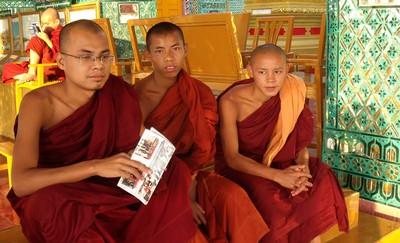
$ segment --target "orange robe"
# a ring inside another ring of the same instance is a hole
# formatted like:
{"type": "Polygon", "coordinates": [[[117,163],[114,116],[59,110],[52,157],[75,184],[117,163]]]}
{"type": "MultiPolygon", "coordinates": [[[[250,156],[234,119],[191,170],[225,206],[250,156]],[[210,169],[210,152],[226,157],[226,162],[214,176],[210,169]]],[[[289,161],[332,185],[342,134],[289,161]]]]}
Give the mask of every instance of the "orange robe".
{"type": "MultiPolygon", "coordinates": [[[[60,51],[59,42],[59,35],[62,29],[62,25],[59,25],[58,28],[50,33],[49,37],[53,45],[53,48],[50,48],[43,40],[36,36],[31,39],[28,43],[26,50],[27,55],[30,56],[30,51],[34,51],[38,54],[40,58],[39,63],[56,63],[56,54],[60,51]]],[[[2,76],[2,81],[5,83],[16,82],[13,78],[15,76],[23,73],[27,73],[29,69],[28,65],[30,64],[29,61],[25,61],[21,63],[6,63],[4,66],[2,76]]],[[[54,67],[45,67],[44,72],[46,80],[63,80],[65,76],[63,71],[56,66],[54,67]]]]}
{"type": "MultiPolygon", "coordinates": [[[[192,239],[196,231],[190,206],[188,200],[188,190],[190,182],[190,172],[185,164],[179,161],[169,165],[148,204],[144,205],[137,199],[117,186],[118,178],[110,178],[92,177],[80,182],[54,185],[43,188],[28,196],[17,197],[11,189],[7,197],[20,218],[23,231],[30,242],[171,242],[187,242],[192,239]]],[[[140,138],[141,114],[136,94],[133,87],[115,76],[111,75],[105,86],[94,95],[93,99],[58,124],[51,128],[41,131],[40,138],[38,167],[44,168],[65,166],[81,161],[104,158],[122,152],[128,152],[135,147],[140,138]]]]}
{"type": "MultiPolygon", "coordinates": [[[[308,242],[324,232],[338,222],[340,231],[348,231],[347,212],[343,194],[336,177],[330,167],[326,165],[316,158],[310,158],[309,166],[312,177],[311,181],[313,185],[308,192],[304,192],[294,197],[290,195],[290,190],[273,181],[243,173],[230,168],[224,158],[221,144],[218,138],[215,167],[216,171],[239,184],[244,188],[271,230],[260,242],[294,242],[299,243],[308,242]]],[[[296,153],[311,143],[313,136],[313,115],[309,109],[304,103],[305,88],[300,91],[294,92],[297,97],[293,98],[292,94],[282,93],[272,98],[243,120],[237,123],[239,142],[239,152],[243,155],[277,169],[284,169],[295,164],[296,153]],[[297,92],[303,92],[303,96],[299,96],[297,92]]],[[[240,84],[251,83],[254,79],[249,79],[237,82],[228,89],[240,84]]],[[[285,82],[298,82],[296,78],[290,76],[285,82]]]]}
{"type": "MultiPolygon", "coordinates": [[[[154,127],[170,140],[176,147],[174,161],[183,160],[194,174],[213,158],[215,153],[215,138],[216,132],[215,127],[218,120],[216,100],[208,86],[190,76],[186,71],[182,70],[179,75],[177,83],[169,89],[158,106],[150,113],[145,122],[147,128],[154,127]]],[[[206,212],[207,225],[202,228],[211,242],[257,242],[269,230],[244,191],[234,183],[216,174],[200,171],[197,175],[197,192],[198,202],[206,212]]]]}

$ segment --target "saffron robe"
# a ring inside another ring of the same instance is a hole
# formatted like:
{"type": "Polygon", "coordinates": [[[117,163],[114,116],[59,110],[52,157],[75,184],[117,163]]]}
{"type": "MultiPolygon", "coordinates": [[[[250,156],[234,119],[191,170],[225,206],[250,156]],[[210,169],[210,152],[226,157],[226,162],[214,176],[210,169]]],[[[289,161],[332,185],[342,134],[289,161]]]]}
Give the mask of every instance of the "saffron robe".
{"type": "MultiPolygon", "coordinates": [[[[347,212],[343,194],[336,178],[330,167],[326,165],[316,158],[310,158],[309,165],[313,186],[308,191],[292,197],[290,189],[285,188],[273,181],[240,172],[230,168],[224,158],[220,139],[217,135],[217,153],[215,159],[215,170],[219,173],[234,181],[243,187],[268,225],[271,231],[260,242],[308,242],[324,232],[337,223],[341,231],[348,231],[347,212]]],[[[266,156],[265,152],[273,136],[274,129],[277,125],[279,115],[282,109],[291,109],[291,107],[281,107],[281,97],[277,95],[270,99],[245,119],[237,123],[239,144],[239,153],[262,164],[266,156]]],[[[298,117],[293,129],[286,139],[281,149],[273,158],[270,166],[279,169],[284,169],[295,164],[296,153],[311,143],[313,136],[313,116],[306,104],[298,117]]],[[[223,96],[225,92],[236,85],[254,82],[253,78],[237,82],[225,91],[219,98],[223,96]]]]}
{"type": "MultiPolygon", "coordinates": [[[[186,71],[182,70],[178,77],[177,83],[168,90],[157,107],[150,113],[145,122],[147,128],[154,127],[170,140],[176,147],[175,155],[172,162],[183,160],[194,174],[213,159],[215,152],[215,139],[216,131],[215,127],[218,121],[216,100],[209,87],[200,81],[191,77],[186,71]]],[[[205,211],[207,225],[202,227],[210,242],[256,242],[268,232],[268,228],[242,188],[223,177],[214,173],[199,171],[196,178],[197,201],[205,211]]]]}
{"type": "MultiPolygon", "coordinates": [[[[38,54],[40,58],[39,63],[56,63],[56,54],[60,51],[59,40],[59,35],[62,29],[60,24],[57,29],[53,31],[48,35],[53,45],[53,48],[50,48],[43,40],[36,36],[32,37],[27,46],[26,51],[27,55],[30,56],[30,51],[34,51],[38,54]]],[[[6,63],[3,68],[2,79],[3,83],[8,83],[17,81],[12,77],[23,73],[27,73],[29,69],[28,65],[30,64],[28,60],[20,63],[6,63]]],[[[59,66],[52,67],[44,67],[45,80],[63,80],[65,76],[64,71],[57,67],[59,66]]]]}
{"type": "MultiPolygon", "coordinates": [[[[117,186],[118,178],[110,178],[92,177],[80,182],[64,184],[58,184],[43,188],[28,196],[17,197],[11,189],[7,197],[14,209],[20,217],[23,231],[29,242],[187,242],[193,237],[196,231],[190,206],[188,200],[188,190],[190,183],[190,172],[185,164],[178,161],[168,167],[148,204],[144,205],[133,196],[117,186]]],[[[91,101],[77,110],[63,121],[51,128],[41,131],[40,138],[40,151],[38,167],[58,167],[73,164],[80,161],[105,158],[120,152],[128,152],[135,147],[140,138],[141,114],[137,97],[133,87],[117,77],[111,75],[104,87],[95,94],[91,101]]]]}

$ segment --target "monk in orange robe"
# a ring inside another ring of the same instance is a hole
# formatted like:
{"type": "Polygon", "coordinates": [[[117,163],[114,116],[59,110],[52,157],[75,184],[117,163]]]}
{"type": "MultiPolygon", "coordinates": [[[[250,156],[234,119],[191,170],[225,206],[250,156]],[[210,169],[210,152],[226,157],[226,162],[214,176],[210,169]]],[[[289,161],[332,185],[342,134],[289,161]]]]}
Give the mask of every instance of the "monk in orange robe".
{"type": "Polygon", "coordinates": [[[198,231],[192,242],[257,242],[268,230],[265,223],[242,188],[223,177],[213,173],[209,173],[199,170],[212,160],[215,153],[215,138],[216,132],[215,127],[218,121],[216,100],[209,87],[192,77],[183,69],[187,48],[182,31],[178,26],[168,22],[163,22],[153,26],[148,32],[146,42],[147,46],[146,53],[154,68],[153,73],[138,82],[134,86],[138,94],[145,127],[154,127],[171,141],[177,149],[171,162],[184,161],[192,173],[193,180],[190,189],[190,201],[193,212],[194,220],[201,228],[205,234],[205,236],[198,231]]]}
{"type": "Polygon", "coordinates": [[[61,52],[57,55],[57,63],[66,73],[66,81],[30,91],[23,99],[17,122],[12,173],[13,186],[7,197],[20,218],[23,231],[29,242],[187,242],[194,237],[196,231],[190,206],[188,200],[188,188],[190,184],[190,171],[184,163],[179,161],[169,165],[148,204],[144,206],[137,198],[116,186],[120,176],[129,179],[143,179],[142,172],[151,173],[150,169],[138,162],[131,160],[128,152],[134,149],[140,138],[141,123],[142,119],[138,99],[134,88],[122,80],[110,74],[110,68],[113,57],[110,53],[106,36],[101,27],[89,20],[79,20],[65,26],[60,35],[61,52]]]}
{"type": "Polygon", "coordinates": [[[305,103],[305,86],[304,81],[295,76],[288,74],[289,67],[283,50],[275,45],[268,44],[259,47],[254,50],[247,70],[252,78],[235,83],[219,96],[220,128],[221,140],[217,147],[216,163],[215,167],[217,172],[236,182],[244,188],[271,230],[260,242],[319,242],[321,234],[337,223],[341,231],[348,231],[347,212],[343,194],[337,179],[331,169],[317,158],[310,158],[306,147],[313,139],[313,115],[305,103]]]}
{"type": "MultiPolygon", "coordinates": [[[[36,67],[29,67],[28,64],[51,63],[56,63],[56,54],[60,51],[59,42],[59,35],[62,28],[58,11],[53,8],[47,8],[41,15],[41,32],[39,32],[27,43],[26,52],[29,57],[29,61],[25,61],[21,63],[6,63],[4,66],[2,76],[2,81],[5,83],[15,82],[17,79],[20,82],[24,82],[36,80],[36,67]]],[[[54,67],[45,67],[44,70],[46,80],[64,80],[64,72],[56,66],[54,67]]]]}

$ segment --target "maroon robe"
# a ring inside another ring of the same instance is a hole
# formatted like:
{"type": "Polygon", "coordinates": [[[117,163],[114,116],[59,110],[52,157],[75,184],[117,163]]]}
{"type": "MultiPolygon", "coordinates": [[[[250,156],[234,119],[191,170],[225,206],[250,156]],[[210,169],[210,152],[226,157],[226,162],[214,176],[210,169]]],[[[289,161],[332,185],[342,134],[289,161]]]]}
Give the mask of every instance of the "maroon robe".
{"type": "MultiPolygon", "coordinates": [[[[200,81],[193,78],[184,70],[179,74],[177,83],[169,89],[157,107],[150,113],[145,122],[147,128],[154,127],[170,140],[176,147],[174,159],[170,163],[181,160],[187,164],[193,173],[195,173],[214,158],[215,150],[216,125],[218,120],[216,100],[209,87],[200,81]]],[[[197,176],[197,200],[206,213],[207,225],[202,228],[211,242],[256,242],[267,232],[268,228],[242,188],[218,174],[200,171],[197,176]]]]}
{"type": "MultiPolygon", "coordinates": [[[[313,185],[308,192],[303,192],[295,197],[291,197],[290,190],[281,186],[277,183],[263,178],[247,174],[231,169],[227,164],[224,158],[221,144],[218,137],[215,167],[217,172],[236,182],[245,189],[268,225],[271,231],[263,238],[262,242],[308,242],[317,236],[322,234],[337,222],[341,231],[348,231],[347,211],[343,195],[336,177],[330,167],[326,165],[316,158],[310,158],[309,166],[312,177],[311,181],[313,185]]],[[[239,142],[239,153],[261,163],[276,123],[281,109],[279,94],[269,100],[258,109],[242,121],[237,123],[239,142]]],[[[295,164],[296,153],[311,143],[313,136],[313,116],[309,108],[305,106],[297,121],[294,129],[289,136],[284,146],[272,161],[271,167],[282,169],[295,164]]],[[[248,83],[254,81],[250,79],[235,83],[232,87],[239,84],[248,83]]]]}
{"type": "MultiPolygon", "coordinates": [[[[188,200],[188,189],[190,181],[190,173],[185,164],[178,161],[168,167],[148,204],[144,205],[133,196],[116,186],[119,178],[109,178],[94,177],[75,183],[53,185],[39,190],[28,196],[17,198],[12,189],[7,196],[12,206],[20,217],[23,231],[29,241],[35,242],[187,242],[195,233],[195,227],[191,210],[188,200]]],[[[53,127],[41,132],[40,137],[40,144],[39,167],[60,167],[81,161],[105,158],[120,152],[127,152],[134,148],[139,140],[141,123],[141,113],[136,94],[133,87],[116,77],[111,75],[104,88],[97,92],[91,101],[77,110],[71,115],[53,127]]]]}
{"type": "MultiPolygon", "coordinates": [[[[60,51],[59,40],[59,35],[63,26],[59,25],[57,29],[53,31],[48,35],[53,45],[53,48],[50,48],[43,40],[36,36],[33,37],[28,43],[26,50],[27,55],[29,56],[31,50],[35,52],[39,55],[40,59],[39,63],[56,63],[56,54],[60,51]]],[[[5,83],[15,82],[16,80],[12,77],[23,73],[27,73],[29,69],[28,65],[30,64],[28,60],[20,63],[6,63],[3,68],[2,81],[5,83]]],[[[52,67],[44,67],[45,80],[63,80],[65,76],[63,71],[56,66],[52,67]]]]}

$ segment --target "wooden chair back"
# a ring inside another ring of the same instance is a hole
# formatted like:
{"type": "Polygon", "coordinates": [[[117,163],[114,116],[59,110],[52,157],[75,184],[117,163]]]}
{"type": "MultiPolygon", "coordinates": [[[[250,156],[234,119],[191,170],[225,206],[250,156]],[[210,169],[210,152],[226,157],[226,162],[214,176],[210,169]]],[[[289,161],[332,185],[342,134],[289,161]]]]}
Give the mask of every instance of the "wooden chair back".
{"type": "Polygon", "coordinates": [[[236,35],[238,39],[238,43],[240,51],[246,50],[248,33],[249,31],[250,13],[240,13],[238,14],[233,14],[234,19],[234,23],[236,30],[236,35]]]}
{"type": "Polygon", "coordinates": [[[154,18],[136,19],[132,19],[127,21],[128,29],[129,30],[132,49],[134,55],[136,71],[138,72],[142,72],[147,70],[151,70],[151,63],[145,59],[144,54],[140,51],[139,44],[139,38],[142,37],[143,42],[145,46],[145,42],[147,35],[147,31],[154,25],[160,22],[169,21],[169,17],[163,17],[159,18],[154,18]]]}
{"type": "Polygon", "coordinates": [[[293,30],[294,22],[294,16],[272,16],[270,17],[257,17],[255,20],[255,27],[253,43],[253,49],[260,45],[260,41],[262,41],[262,44],[270,43],[271,44],[275,44],[282,47],[287,54],[291,51],[291,46],[293,30]],[[279,44],[281,33],[283,29],[284,34],[281,42],[285,42],[285,45],[281,45],[279,44]],[[262,27],[264,31],[263,35],[261,32],[262,27]]]}
{"type": "Polygon", "coordinates": [[[313,100],[315,103],[315,134],[316,140],[308,147],[317,149],[317,155],[320,159],[322,155],[323,127],[324,106],[325,88],[323,81],[323,79],[325,72],[325,57],[326,35],[326,14],[323,14],[321,18],[320,33],[319,40],[318,49],[316,54],[298,54],[296,58],[288,58],[289,63],[295,66],[300,66],[305,67],[304,74],[304,79],[306,84],[307,90],[306,96],[308,104],[311,105],[309,100],[313,100]],[[310,74],[313,69],[314,71],[314,75],[310,74]],[[312,80],[311,76],[314,76],[313,80],[312,80]]]}
{"type": "Polygon", "coordinates": [[[244,77],[242,61],[234,26],[232,13],[217,13],[181,16],[175,16],[171,17],[172,22],[178,25],[182,30],[185,37],[185,41],[188,45],[188,51],[186,63],[186,69],[192,76],[206,83],[212,90],[221,91],[227,88],[230,84],[243,78],[244,77]]]}
{"type": "Polygon", "coordinates": [[[92,19],[92,21],[98,24],[104,31],[105,32],[108,39],[108,43],[110,51],[110,54],[115,56],[116,57],[117,57],[117,53],[116,49],[113,35],[111,26],[110,21],[108,18],[99,18],[97,19],[92,19]]]}

